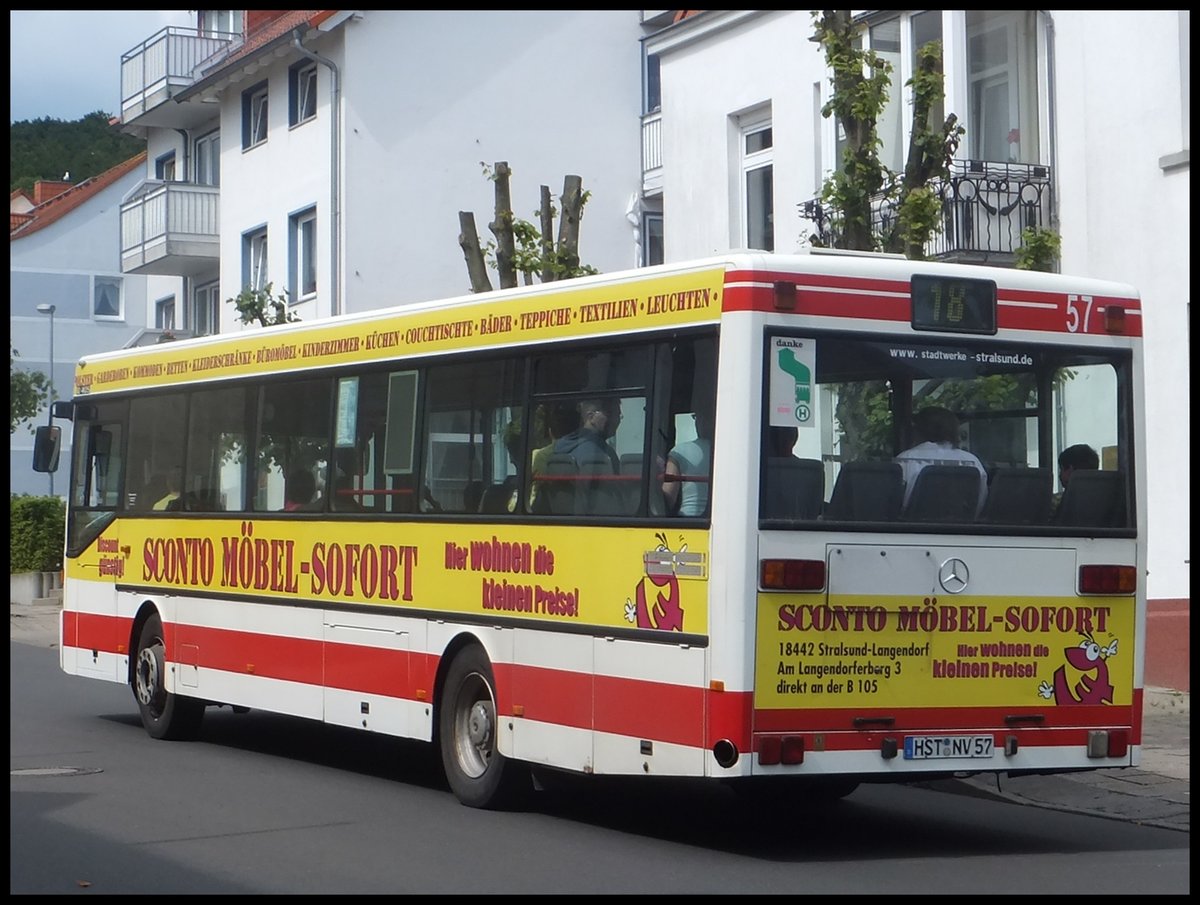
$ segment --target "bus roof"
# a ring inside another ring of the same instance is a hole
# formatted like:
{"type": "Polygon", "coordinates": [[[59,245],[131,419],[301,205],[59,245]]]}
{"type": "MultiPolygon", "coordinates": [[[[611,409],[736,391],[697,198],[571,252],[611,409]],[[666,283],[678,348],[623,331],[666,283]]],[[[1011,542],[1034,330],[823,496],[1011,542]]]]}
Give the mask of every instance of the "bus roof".
{"type": "Polygon", "coordinates": [[[794,254],[739,251],[708,258],[410,304],[258,329],[251,329],[85,356],[76,367],[75,393],[81,395],[370,362],[475,349],[713,324],[728,310],[769,310],[773,284],[788,281],[815,293],[888,297],[888,311],[855,315],[839,308],[813,314],[907,321],[908,284],[915,273],[991,279],[1014,306],[1058,307],[1053,298],[1069,293],[1117,300],[1140,315],[1137,292],[1130,286],[1102,280],[986,266],[908,260],[900,256],[815,249],[794,254]]]}

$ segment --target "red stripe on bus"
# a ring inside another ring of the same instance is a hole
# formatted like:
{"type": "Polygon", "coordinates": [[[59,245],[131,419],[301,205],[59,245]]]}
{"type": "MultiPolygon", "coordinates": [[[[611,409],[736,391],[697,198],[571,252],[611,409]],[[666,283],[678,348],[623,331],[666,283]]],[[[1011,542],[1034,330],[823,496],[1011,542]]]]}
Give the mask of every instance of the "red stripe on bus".
{"type": "MultiPolygon", "coordinates": [[[[873,748],[885,736],[936,727],[936,731],[1010,731],[1004,717],[1041,714],[1044,722],[1016,724],[1024,740],[1036,735],[1037,744],[1077,743],[1080,730],[1134,725],[1133,744],[1141,744],[1140,729],[1132,720],[1141,703],[1141,689],[1135,690],[1135,705],[1100,707],[1078,706],[955,708],[885,708],[869,713],[860,708],[810,710],[754,709],[752,692],[715,692],[704,688],[538,667],[496,663],[495,669],[500,712],[509,716],[519,707],[523,718],[560,725],[707,749],[727,738],[743,751],[749,751],[753,732],[825,733],[828,751],[873,748]],[[884,731],[858,729],[853,721],[860,716],[891,716],[896,722],[884,731]]],[[[439,657],[426,653],[185,625],[165,626],[170,657],[203,668],[410,700],[432,700],[432,684],[439,657]]],[[[131,619],[64,611],[64,646],[117,654],[129,637],[131,619]]]]}
{"type": "MultiPolygon", "coordinates": [[[[890,281],[809,274],[775,274],[756,272],[731,272],[727,278],[722,310],[778,313],[772,283],[776,280],[796,283],[796,307],[785,313],[812,316],[879,320],[910,323],[909,284],[903,281],[890,281]],[[882,293],[901,293],[901,297],[882,293]],[[740,281],[748,285],[730,285],[740,281]]],[[[999,328],[1029,330],[1077,335],[1068,329],[1067,293],[1004,289],[999,291],[997,317],[999,328]]],[[[1122,336],[1142,336],[1141,300],[1111,296],[1092,296],[1091,310],[1087,314],[1086,335],[1106,335],[1104,310],[1112,304],[1128,311],[1122,336]]],[[[1076,302],[1081,320],[1085,313],[1083,303],[1076,302]]]]}

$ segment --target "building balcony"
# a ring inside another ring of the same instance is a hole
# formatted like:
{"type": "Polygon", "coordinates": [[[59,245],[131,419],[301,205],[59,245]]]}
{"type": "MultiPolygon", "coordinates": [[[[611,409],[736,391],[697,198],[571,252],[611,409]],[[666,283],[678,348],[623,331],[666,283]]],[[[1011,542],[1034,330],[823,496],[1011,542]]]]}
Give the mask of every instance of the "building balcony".
{"type": "Polygon", "coordinates": [[[219,257],[219,187],[181,182],[165,182],[148,180],[132,192],[121,205],[121,260],[123,273],[150,275],[196,276],[214,269],[219,257]]]}
{"type": "Polygon", "coordinates": [[[663,189],[662,123],[662,114],[660,110],[642,116],[642,149],[643,193],[647,195],[661,194],[663,189]]]}
{"type": "Polygon", "coordinates": [[[196,81],[200,64],[242,40],[240,35],[229,33],[203,33],[194,28],[171,26],[163,29],[121,56],[121,122],[128,132],[148,127],[187,128],[212,118],[216,111],[199,101],[185,104],[175,103],[172,99],[196,81]]]}
{"type": "MultiPolygon", "coordinates": [[[[967,160],[951,162],[950,179],[931,182],[930,186],[942,200],[942,224],[925,247],[926,259],[1011,266],[1022,243],[1022,230],[1032,227],[1047,228],[1052,224],[1053,186],[1051,169],[1044,165],[967,160]]],[[[840,240],[839,213],[823,205],[818,199],[799,204],[802,217],[813,223],[816,243],[826,247],[838,247],[840,240]]],[[[872,231],[876,236],[887,234],[895,223],[895,208],[892,202],[879,198],[872,206],[872,231]]]]}

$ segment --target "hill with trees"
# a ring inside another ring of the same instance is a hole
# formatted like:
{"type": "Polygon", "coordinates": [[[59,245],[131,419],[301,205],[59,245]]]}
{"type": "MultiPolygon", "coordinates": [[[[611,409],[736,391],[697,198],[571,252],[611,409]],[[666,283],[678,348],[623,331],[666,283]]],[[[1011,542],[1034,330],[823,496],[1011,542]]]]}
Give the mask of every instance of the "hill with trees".
{"type": "Polygon", "coordinates": [[[110,115],[102,111],[95,111],[78,120],[70,121],[48,118],[13,122],[10,126],[10,192],[19,188],[29,192],[37,179],[60,180],[69,172],[69,181],[76,184],[105,171],[145,150],[145,141],[122,133],[118,127],[110,124],[110,115]]]}

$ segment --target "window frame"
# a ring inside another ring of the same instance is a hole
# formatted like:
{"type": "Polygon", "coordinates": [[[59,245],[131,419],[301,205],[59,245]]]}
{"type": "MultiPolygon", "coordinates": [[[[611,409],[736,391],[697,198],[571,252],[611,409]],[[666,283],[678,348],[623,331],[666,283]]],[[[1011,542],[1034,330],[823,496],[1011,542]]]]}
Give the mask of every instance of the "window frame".
{"type": "Polygon", "coordinates": [[[247,151],[266,143],[269,136],[269,83],[265,80],[242,91],[242,150],[247,151]]]}
{"type": "Polygon", "coordinates": [[[263,225],[242,233],[242,283],[245,288],[264,292],[270,281],[268,277],[269,259],[268,228],[263,225]]]}
{"type": "Polygon", "coordinates": [[[176,296],[172,294],[155,300],[155,329],[173,331],[175,327],[176,296]],[[169,317],[163,316],[169,312],[169,317]]]}
{"type": "Polygon", "coordinates": [[[124,285],[123,276],[95,275],[92,280],[91,303],[92,320],[111,322],[125,321],[124,307],[124,285]],[[116,287],[116,314],[100,314],[97,309],[99,300],[98,295],[102,284],[116,287]]]}
{"type": "Polygon", "coordinates": [[[306,60],[289,67],[289,127],[293,128],[308,122],[316,118],[318,105],[317,62],[306,60]],[[311,106],[310,112],[305,110],[311,106]]]}
{"type": "Polygon", "coordinates": [[[738,130],[740,206],[741,217],[740,240],[742,247],[749,249],[761,247],[768,251],[774,251],[774,201],[773,168],[774,159],[773,124],[770,114],[743,119],[738,130]],[[770,145],[750,152],[747,147],[750,137],[770,132],[770,145]],[[755,229],[751,222],[758,218],[761,212],[763,222],[759,226],[767,242],[761,245],[754,244],[755,229]],[[760,178],[764,173],[769,177],[770,187],[764,193],[762,186],[753,187],[750,180],[760,178]],[[756,191],[761,192],[762,212],[751,209],[755,200],[753,195],[756,191]]]}
{"type": "Polygon", "coordinates": [[[220,186],[220,129],[209,132],[195,139],[193,146],[193,154],[194,182],[199,185],[220,186]]]}
{"type": "Polygon", "coordinates": [[[317,218],[316,205],[289,216],[289,297],[293,304],[313,298],[317,295],[318,267],[317,258],[317,218]],[[311,287],[308,275],[311,271],[311,287]]]}

